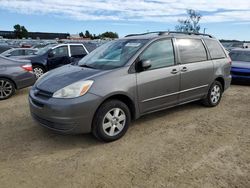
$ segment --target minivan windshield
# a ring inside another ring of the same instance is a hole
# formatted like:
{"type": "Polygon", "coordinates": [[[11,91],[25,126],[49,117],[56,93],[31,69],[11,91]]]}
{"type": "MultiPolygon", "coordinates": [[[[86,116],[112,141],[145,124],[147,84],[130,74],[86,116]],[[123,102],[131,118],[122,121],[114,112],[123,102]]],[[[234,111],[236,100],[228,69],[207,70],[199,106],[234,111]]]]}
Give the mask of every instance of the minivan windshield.
{"type": "Polygon", "coordinates": [[[135,55],[138,50],[145,45],[148,41],[148,39],[119,39],[121,40],[117,40],[109,42],[105,44],[104,44],[79,61],[78,65],[81,66],[85,66],[90,68],[107,70],[112,69],[113,69],[124,66],[131,58],[131,57],[135,55]]]}

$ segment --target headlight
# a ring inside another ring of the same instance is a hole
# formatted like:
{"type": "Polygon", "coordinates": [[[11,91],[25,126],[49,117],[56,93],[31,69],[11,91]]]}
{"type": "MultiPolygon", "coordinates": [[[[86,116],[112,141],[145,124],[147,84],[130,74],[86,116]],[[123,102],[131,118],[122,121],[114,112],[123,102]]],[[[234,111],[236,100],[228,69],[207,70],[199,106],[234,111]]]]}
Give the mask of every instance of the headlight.
{"type": "Polygon", "coordinates": [[[81,96],[82,96],[87,93],[91,86],[92,86],[93,82],[92,80],[88,80],[86,81],[79,81],[70,85],[67,86],[55,92],[53,95],[54,98],[75,98],[81,96]]]}

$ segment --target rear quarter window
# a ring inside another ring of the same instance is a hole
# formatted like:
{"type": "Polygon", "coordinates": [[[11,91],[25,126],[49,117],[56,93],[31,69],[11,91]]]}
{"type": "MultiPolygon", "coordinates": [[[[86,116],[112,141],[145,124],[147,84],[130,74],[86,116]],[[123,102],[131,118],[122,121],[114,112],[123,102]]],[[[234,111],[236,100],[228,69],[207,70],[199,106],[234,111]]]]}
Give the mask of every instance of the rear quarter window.
{"type": "Polygon", "coordinates": [[[183,64],[197,62],[206,61],[207,59],[207,53],[205,48],[201,40],[199,39],[176,39],[178,48],[179,50],[179,55],[181,63],[183,64]]]}
{"type": "Polygon", "coordinates": [[[226,56],[225,52],[224,51],[218,41],[209,39],[204,39],[205,42],[209,51],[210,55],[212,59],[216,59],[225,58],[226,56]]]}

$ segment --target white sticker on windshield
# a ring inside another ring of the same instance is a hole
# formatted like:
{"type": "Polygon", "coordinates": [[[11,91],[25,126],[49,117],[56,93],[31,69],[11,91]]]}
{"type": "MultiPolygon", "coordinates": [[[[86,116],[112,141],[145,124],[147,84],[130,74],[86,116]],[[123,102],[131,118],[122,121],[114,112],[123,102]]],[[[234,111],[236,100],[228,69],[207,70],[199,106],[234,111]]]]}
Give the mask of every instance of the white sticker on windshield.
{"type": "Polygon", "coordinates": [[[141,45],[141,43],[128,43],[124,46],[129,47],[137,47],[141,45]]]}

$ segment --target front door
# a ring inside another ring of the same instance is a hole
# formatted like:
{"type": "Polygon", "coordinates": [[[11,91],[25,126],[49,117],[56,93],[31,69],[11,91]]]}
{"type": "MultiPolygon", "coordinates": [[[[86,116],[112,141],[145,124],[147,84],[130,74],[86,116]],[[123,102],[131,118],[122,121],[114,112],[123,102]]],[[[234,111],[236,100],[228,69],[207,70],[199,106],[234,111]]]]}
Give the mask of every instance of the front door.
{"type": "Polygon", "coordinates": [[[136,73],[137,79],[137,89],[139,105],[140,110],[141,114],[160,109],[170,106],[174,105],[178,103],[178,95],[180,79],[179,66],[175,64],[175,59],[172,41],[171,39],[165,39],[163,40],[159,40],[151,44],[139,57],[139,61],[143,61],[148,60],[151,62],[151,67],[144,71],[136,73]]]}
{"type": "Polygon", "coordinates": [[[70,63],[69,53],[68,50],[68,46],[66,45],[64,46],[60,46],[53,49],[49,52],[48,63],[48,65],[49,69],[53,69],[70,63]]]}

